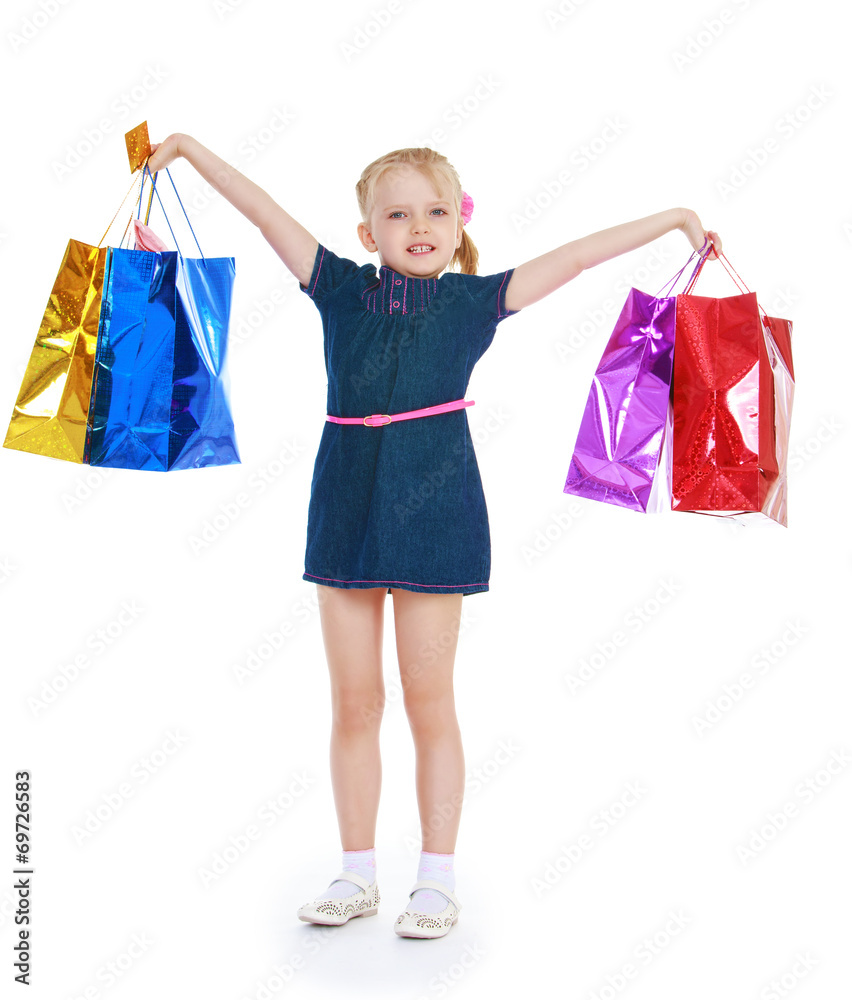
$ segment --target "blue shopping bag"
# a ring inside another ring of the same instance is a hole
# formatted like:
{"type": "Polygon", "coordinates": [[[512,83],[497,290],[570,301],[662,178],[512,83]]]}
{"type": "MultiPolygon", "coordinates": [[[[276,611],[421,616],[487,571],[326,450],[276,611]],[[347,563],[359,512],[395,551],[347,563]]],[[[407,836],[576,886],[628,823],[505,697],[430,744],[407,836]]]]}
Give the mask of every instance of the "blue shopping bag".
{"type": "MultiPolygon", "coordinates": [[[[235,272],[235,258],[185,258],[179,250],[155,252],[108,247],[88,419],[85,459],[90,465],[141,470],[168,471],[240,463],[230,407],[230,384],[226,365],[228,328],[235,272]]],[[[161,199],[153,177],[151,190],[161,199]]]]}

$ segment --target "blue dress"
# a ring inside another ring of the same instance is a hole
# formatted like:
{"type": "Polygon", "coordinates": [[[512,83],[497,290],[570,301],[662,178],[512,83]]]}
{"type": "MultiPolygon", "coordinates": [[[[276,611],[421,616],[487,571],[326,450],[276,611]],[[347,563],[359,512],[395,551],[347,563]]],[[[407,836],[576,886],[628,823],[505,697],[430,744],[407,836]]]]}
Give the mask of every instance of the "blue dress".
{"type": "MultiPolygon", "coordinates": [[[[304,580],[342,588],[395,587],[418,592],[474,594],[489,589],[491,549],[487,508],[465,408],[378,426],[325,422],[314,467],[309,508],[304,580]]],[[[514,269],[487,276],[446,273],[434,280],[406,277],[385,266],[359,265],[319,244],[309,284],[299,286],[316,304],[323,322],[325,363],[328,377],[327,414],[346,417],[403,412],[464,398],[474,365],[491,344],[498,322],[517,311],[505,309],[505,292],[514,269]]]]}

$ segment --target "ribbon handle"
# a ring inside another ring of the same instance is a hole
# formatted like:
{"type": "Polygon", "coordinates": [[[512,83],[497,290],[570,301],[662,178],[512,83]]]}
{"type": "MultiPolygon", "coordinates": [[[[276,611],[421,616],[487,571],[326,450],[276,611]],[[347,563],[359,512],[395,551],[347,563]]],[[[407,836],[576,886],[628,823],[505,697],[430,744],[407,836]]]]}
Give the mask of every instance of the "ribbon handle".
{"type": "MultiPolygon", "coordinates": [[[[676,283],[698,252],[699,257],[685,287],[683,294],[690,294],[705,264],[709,258],[710,251],[715,249],[713,243],[709,242],[708,246],[699,252],[694,250],[691,256],[677,274],[665,284],[655,297],[661,297],[665,291],[665,295],[670,295],[676,283]]],[[[741,292],[748,293],[750,290],[721,251],[716,251],[719,259],[741,292]]]]}
{"type": "MultiPolygon", "coordinates": [[[[151,178],[151,186],[145,220],[147,226],[153,196],[155,193],[167,223],[179,255],[183,258],[180,248],[158,190],[155,186],[159,171],[152,175],[146,159],[143,174],[151,178]]],[[[171,183],[178,201],[186,219],[202,259],[206,265],[206,260],[179,194],[170,173],[166,167],[166,173],[171,183]]],[[[141,189],[137,211],[137,218],[141,215],[142,192],[141,189]]]]}
{"type": "MultiPolygon", "coordinates": [[[[99,241],[97,246],[100,247],[116,220],[124,205],[137,183],[142,179],[142,186],[140,189],[140,199],[144,182],[144,174],[134,178],[130,187],[121,202],[118,208],[99,241]]],[[[133,216],[131,211],[131,214],[126,225],[119,244],[121,244],[127,234],[133,216]]]]}
{"type": "MultiPolygon", "coordinates": [[[[733,268],[723,253],[717,251],[718,258],[722,263],[728,273],[732,278],[740,291],[746,293],[750,291],[743,280],[733,268]]],[[[711,242],[692,275],[683,294],[690,294],[705,263],[709,256],[710,250],[714,248],[711,242]]]]}

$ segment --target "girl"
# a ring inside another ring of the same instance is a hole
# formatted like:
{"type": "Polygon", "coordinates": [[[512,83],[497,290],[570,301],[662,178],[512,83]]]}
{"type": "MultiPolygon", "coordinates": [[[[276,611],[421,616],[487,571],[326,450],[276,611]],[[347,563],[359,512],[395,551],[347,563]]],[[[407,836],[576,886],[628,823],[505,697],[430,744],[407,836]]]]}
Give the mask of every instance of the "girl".
{"type": "Polygon", "coordinates": [[[477,277],[478,254],[466,231],[473,205],[448,159],[426,147],[393,151],[367,166],[355,188],[362,220],[356,230],[365,250],[378,255],[381,266],[359,265],[326,249],[259,187],[187,134],[174,134],[153,148],[148,167],[156,172],[183,155],[204,178],[257,227],[315,303],[323,320],[329,408],[312,477],[304,579],[316,583],[332,693],[331,776],[343,850],[343,869],[327,890],[297,911],[301,920],[338,926],[357,916],[375,914],[379,903],[374,847],[381,778],[379,731],[384,702],[382,645],[385,596],[393,594],[395,635],[405,706],[416,749],[416,790],[422,830],[422,848],[416,881],[394,929],[401,937],[441,937],[456,923],[461,905],[454,892],[453,862],[465,779],[463,749],[455,711],[452,678],[463,596],[489,590],[490,538],[487,511],[463,399],[473,367],[491,343],[498,323],[561,287],[585,269],[639,247],[678,227],[697,251],[709,240],[721,251],[718,235],[704,231],[696,213],[677,207],[576,240],[505,272],[477,277]],[[458,263],[461,274],[446,270],[458,263]]]}

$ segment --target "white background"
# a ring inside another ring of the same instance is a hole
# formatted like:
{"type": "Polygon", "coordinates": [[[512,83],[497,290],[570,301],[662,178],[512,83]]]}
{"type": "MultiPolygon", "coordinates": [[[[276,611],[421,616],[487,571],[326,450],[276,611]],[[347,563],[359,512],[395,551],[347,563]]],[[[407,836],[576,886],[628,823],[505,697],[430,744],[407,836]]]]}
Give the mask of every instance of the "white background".
{"type": "MultiPolygon", "coordinates": [[[[0,911],[3,990],[13,995],[14,771],[30,770],[33,789],[32,996],[48,998],[391,996],[398,999],[533,992],[568,998],[831,998],[849,995],[850,684],[848,678],[848,278],[852,252],[852,202],[848,195],[849,37],[830,3],[590,0],[557,4],[422,2],[327,3],[18,1],[3,6],[1,266],[5,338],[0,394],[10,412],[67,238],[96,243],[130,183],[122,133],[147,118],[153,140],[187,131],[257,181],[322,242],[362,263],[354,185],[365,164],[392,148],[430,143],[450,158],[476,205],[470,228],[485,275],[519,264],[581,235],[677,205],[694,208],[768,312],[793,320],[796,375],[787,529],[683,514],[644,516],[561,492],[591,376],[630,283],[655,294],[691,252],[680,231],[602,265],[501,324],[466,393],[494,539],[491,592],[465,598],[455,683],[469,778],[455,863],[461,920],[441,941],[401,940],[391,930],[415,877],[419,842],[412,745],[402,703],[387,599],[383,793],[377,838],[380,914],[329,930],[297,922],[294,912],[339,872],[340,848],[328,770],[329,692],[314,586],[301,580],[311,472],[324,421],[326,385],[319,314],[257,232],[181,161],[172,170],[206,254],[237,258],[230,372],[242,465],[171,474],[95,470],[5,449],[0,453],[4,752],[0,911]],[[295,633],[242,684],[233,672],[289,621],[295,633]],[[139,610],[98,655],[96,635],[134,601],[139,610]],[[599,669],[573,693],[565,679],[593,658],[599,669]],[[517,221],[548,187],[556,194],[525,226],[517,221]],[[214,541],[195,552],[190,541],[219,516],[214,541]],[[693,723],[711,702],[722,708],[702,735],[693,723]],[[244,490],[252,499],[234,520],[222,514],[244,490]],[[745,672],[754,680],[735,702],[724,698],[745,672]],[[89,664],[74,677],[68,666],[82,653],[89,664]],[[204,883],[219,854],[224,874],[204,883]]],[[[697,290],[704,295],[736,294],[720,265],[707,265],[697,290]]]]}

